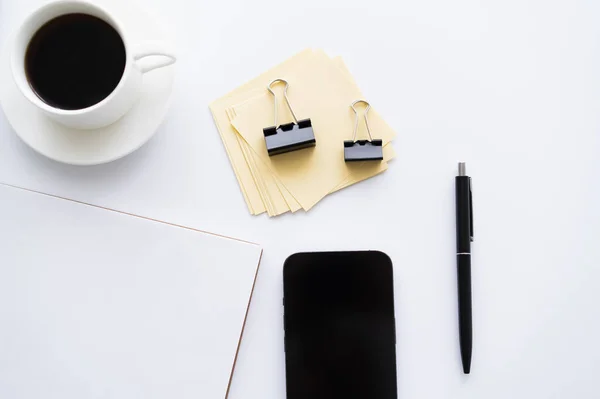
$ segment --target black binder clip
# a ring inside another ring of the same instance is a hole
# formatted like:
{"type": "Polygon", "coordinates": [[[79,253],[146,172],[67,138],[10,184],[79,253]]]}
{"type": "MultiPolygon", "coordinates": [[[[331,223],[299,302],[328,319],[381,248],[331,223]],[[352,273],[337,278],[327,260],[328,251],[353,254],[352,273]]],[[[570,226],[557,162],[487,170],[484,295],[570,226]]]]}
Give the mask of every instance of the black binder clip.
{"type": "Polygon", "coordinates": [[[345,162],[370,161],[379,161],[383,160],[383,154],[382,139],[372,139],[368,119],[368,112],[371,106],[366,100],[357,100],[350,105],[355,114],[355,123],[353,140],[348,140],[344,141],[344,154],[345,162]],[[369,140],[357,140],[357,136],[359,120],[358,112],[355,108],[355,105],[360,102],[364,103],[366,106],[364,117],[369,140]]]}
{"type": "Polygon", "coordinates": [[[288,82],[282,79],[275,79],[269,84],[267,88],[274,98],[274,104],[275,126],[264,128],[263,131],[269,156],[271,156],[316,146],[316,141],[310,118],[298,121],[287,96],[288,82]],[[285,87],[283,93],[286,104],[295,122],[278,125],[278,111],[277,98],[271,87],[278,82],[284,83],[285,87]]]}

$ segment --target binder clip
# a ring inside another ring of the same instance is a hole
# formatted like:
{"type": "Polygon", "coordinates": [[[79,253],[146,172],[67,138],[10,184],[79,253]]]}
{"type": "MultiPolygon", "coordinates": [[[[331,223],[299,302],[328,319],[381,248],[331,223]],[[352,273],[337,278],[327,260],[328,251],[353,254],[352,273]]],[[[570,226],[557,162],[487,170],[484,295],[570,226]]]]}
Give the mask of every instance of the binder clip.
{"type": "Polygon", "coordinates": [[[355,114],[355,123],[353,140],[348,140],[344,141],[344,154],[345,162],[370,161],[379,161],[383,160],[383,153],[382,140],[372,138],[368,120],[368,112],[371,106],[366,100],[357,100],[352,103],[351,107],[355,114]],[[369,140],[357,140],[357,136],[359,121],[359,116],[355,106],[359,101],[367,105],[365,110],[364,117],[369,140]]]}
{"type": "Polygon", "coordinates": [[[287,96],[288,82],[282,79],[275,79],[269,84],[267,88],[274,98],[274,106],[275,124],[271,127],[264,128],[263,131],[269,156],[281,154],[306,148],[313,147],[316,145],[316,141],[310,118],[298,121],[287,96]],[[288,108],[295,122],[279,125],[278,122],[278,112],[277,97],[271,88],[273,84],[278,83],[278,81],[285,84],[283,95],[288,108]]]}

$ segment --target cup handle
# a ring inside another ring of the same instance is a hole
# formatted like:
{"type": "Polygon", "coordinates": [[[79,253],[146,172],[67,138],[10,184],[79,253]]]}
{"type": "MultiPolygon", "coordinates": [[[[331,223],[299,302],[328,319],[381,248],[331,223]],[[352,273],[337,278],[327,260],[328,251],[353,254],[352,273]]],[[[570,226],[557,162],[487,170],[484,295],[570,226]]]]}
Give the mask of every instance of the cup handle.
{"type": "Polygon", "coordinates": [[[146,73],[151,71],[157,69],[174,64],[176,61],[176,56],[168,49],[169,47],[167,43],[158,41],[148,42],[139,44],[135,47],[134,56],[134,60],[142,73],[146,73]],[[154,56],[159,57],[153,62],[143,66],[136,62],[150,56],[154,56]]]}

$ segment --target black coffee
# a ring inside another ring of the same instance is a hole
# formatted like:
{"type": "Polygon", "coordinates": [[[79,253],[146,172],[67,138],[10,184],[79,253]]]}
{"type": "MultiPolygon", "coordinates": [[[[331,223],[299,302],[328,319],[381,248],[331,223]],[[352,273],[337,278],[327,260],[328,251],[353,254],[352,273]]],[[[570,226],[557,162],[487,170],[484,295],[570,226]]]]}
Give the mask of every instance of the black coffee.
{"type": "Polygon", "coordinates": [[[25,68],[29,84],[41,100],[54,107],[67,110],[74,110],[89,107],[103,100],[116,88],[123,74],[126,62],[126,54],[124,44],[119,34],[111,25],[99,18],[85,14],[78,13],[63,15],[49,21],[35,33],[26,51],[25,68]]]}

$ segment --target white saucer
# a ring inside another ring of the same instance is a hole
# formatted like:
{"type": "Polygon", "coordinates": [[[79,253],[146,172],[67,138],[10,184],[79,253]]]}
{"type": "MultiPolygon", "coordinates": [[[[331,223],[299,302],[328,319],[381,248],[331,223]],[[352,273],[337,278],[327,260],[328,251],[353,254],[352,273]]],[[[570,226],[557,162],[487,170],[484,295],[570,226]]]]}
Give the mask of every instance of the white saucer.
{"type": "MultiPolygon", "coordinates": [[[[0,103],[11,126],[22,140],[39,153],[58,162],[75,165],[95,165],[110,162],[125,156],[138,149],[152,137],[163,120],[168,110],[174,78],[174,65],[152,71],[144,75],[143,87],[139,102],[121,119],[108,127],[94,130],[78,130],[65,127],[51,120],[25,98],[12,79],[9,51],[12,42],[10,38],[4,45],[4,50],[0,59],[0,103]]],[[[164,35],[158,24],[139,7],[129,1],[104,0],[96,3],[110,12],[128,29],[134,41],[155,40],[165,40],[164,35]]]]}

